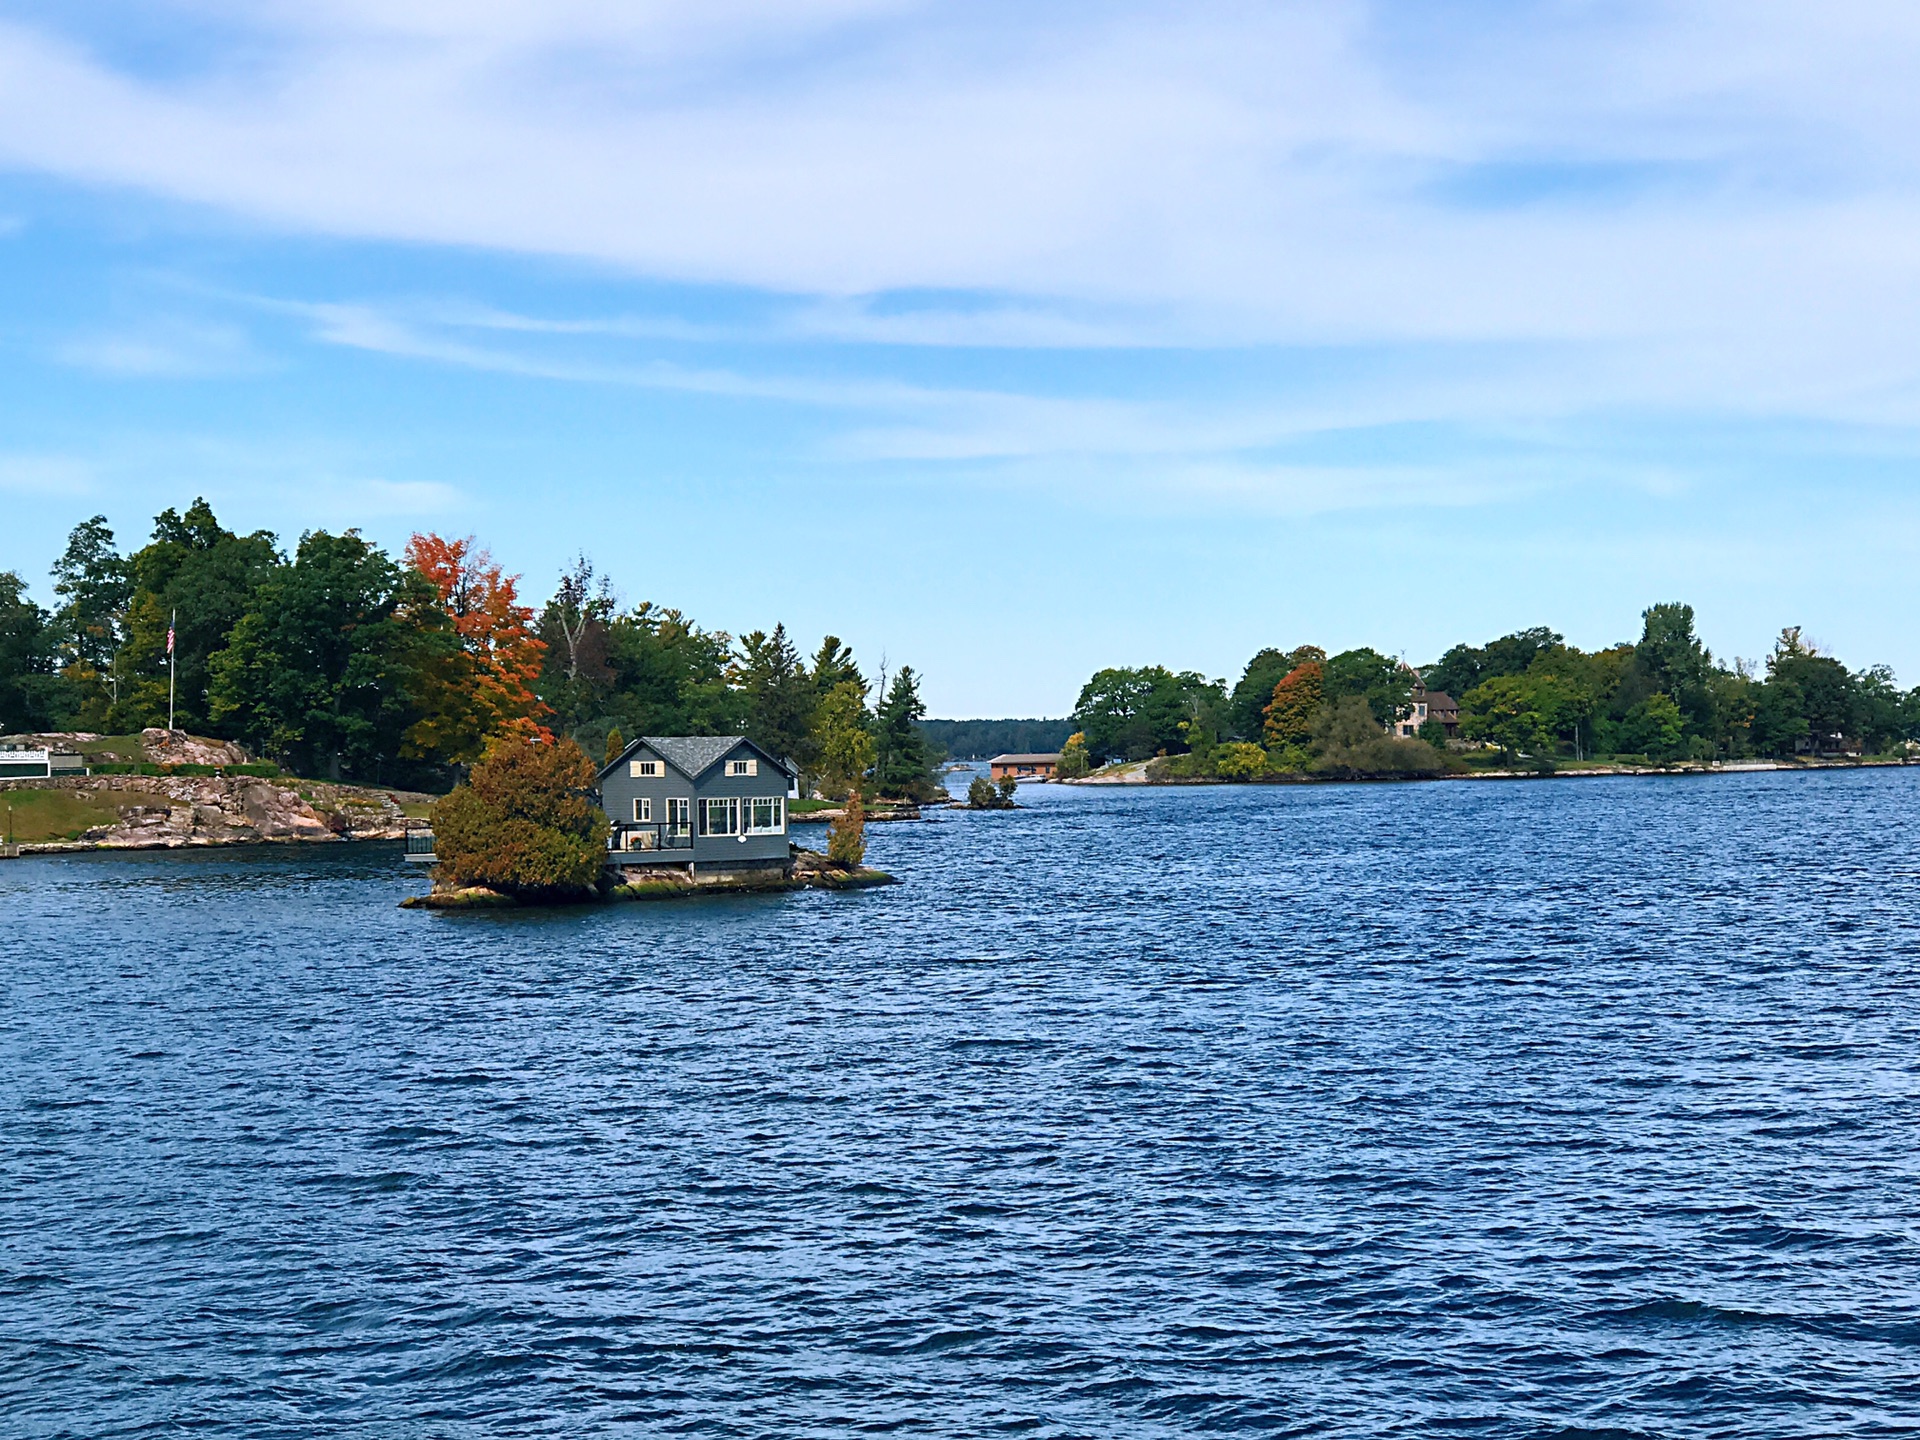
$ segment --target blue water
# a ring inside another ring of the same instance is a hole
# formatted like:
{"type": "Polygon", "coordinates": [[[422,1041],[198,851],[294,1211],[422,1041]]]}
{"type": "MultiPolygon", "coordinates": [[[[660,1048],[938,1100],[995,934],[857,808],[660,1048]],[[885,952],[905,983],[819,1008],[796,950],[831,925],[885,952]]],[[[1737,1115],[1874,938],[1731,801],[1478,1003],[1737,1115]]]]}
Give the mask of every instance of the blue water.
{"type": "Polygon", "coordinates": [[[1029,788],[1026,810],[872,828],[871,857],[906,881],[885,891],[636,905],[543,914],[438,916],[395,908],[421,882],[388,846],[36,859],[0,864],[0,1432],[14,1436],[222,1433],[234,1435],[1158,1436],[1225,1431],[1338,1436],[1858,1436],[1920,1433],[1920,771],[1669,779],[1145,791],[1029,788]]]}

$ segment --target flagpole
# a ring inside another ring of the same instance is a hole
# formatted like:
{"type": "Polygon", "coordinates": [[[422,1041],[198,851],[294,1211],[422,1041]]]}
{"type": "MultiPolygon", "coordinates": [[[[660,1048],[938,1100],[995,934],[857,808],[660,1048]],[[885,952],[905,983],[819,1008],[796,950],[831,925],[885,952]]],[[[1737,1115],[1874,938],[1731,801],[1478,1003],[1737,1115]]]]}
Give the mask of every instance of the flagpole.
{"type": "Polygon", "coordinates": [[[175,717],[175,683],[177,671],[177,661],[175,653],[175,628],[177,621],[177,609],[171,613],[168,635],[169,681],[169,733],[173,732],[175,717]]]}

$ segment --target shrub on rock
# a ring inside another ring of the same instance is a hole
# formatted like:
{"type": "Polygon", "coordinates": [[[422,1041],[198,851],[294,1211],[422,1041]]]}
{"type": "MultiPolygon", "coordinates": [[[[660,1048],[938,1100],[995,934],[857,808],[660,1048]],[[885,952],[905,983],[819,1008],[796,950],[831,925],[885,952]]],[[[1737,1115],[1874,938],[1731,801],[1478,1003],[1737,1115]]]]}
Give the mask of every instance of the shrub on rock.
{"type": "Polygon", "coordinates": [[[437,880],[456,887],[484,886],[521,899],[573,899],[593,890],[603,875],[609,823],[592,798],[597,770],[573,740],[529,743],[518,738],[497,740],[464,783],[433,807],[437,880]]]}
{"type": "Polygon", "coordinates": [[[836,866],[849,870],[859,868],[864,860],[864,835],[865,813],[864,800],[860,788],[856,785],[849,793],[842,814],[829,825],[827,853],[829,861],[836,866]]]}

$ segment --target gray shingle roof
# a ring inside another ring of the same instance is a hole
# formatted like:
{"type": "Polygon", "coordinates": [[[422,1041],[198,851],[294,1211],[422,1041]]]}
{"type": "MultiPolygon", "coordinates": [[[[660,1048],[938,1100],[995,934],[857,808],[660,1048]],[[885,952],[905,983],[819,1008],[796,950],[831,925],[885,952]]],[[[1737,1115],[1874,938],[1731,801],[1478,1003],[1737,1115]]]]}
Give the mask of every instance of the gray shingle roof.
{"type": "Polygon", "coordinates": [[[642,742],[693,779],[697,778],[712,765],[721,759],[745,738],[740,736],[708,737],[650,737],[644,737],[642,742]]]}
{"type": "Polygon", "coordinates": [[[740,736],[713,737],[643,737],[629,744],[619,757],[601,769],[602,778],[624,763],[642,746],[648,747],[690,778],[695,780],[739,745],[746,743],[782,770],[793,773],[789,763],[740,736]]]}

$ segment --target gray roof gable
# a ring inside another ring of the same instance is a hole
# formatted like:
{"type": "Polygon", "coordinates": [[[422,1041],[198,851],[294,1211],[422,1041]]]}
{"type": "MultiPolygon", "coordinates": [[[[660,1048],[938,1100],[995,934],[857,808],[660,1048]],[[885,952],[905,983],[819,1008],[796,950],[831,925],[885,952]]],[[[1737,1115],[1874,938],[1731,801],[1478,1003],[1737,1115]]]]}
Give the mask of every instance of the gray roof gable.
{"type": "Polygon", "coordinates": [[[695,780],[739,746],[745,744],[785,773],[791,773],[787,763],[744,737],[736,735],[715,737],[642,737],[631,743],[621,755],[601,771],[603,777],[624,762],[643,746],[653,751],[689,778],[695,780]]]}

